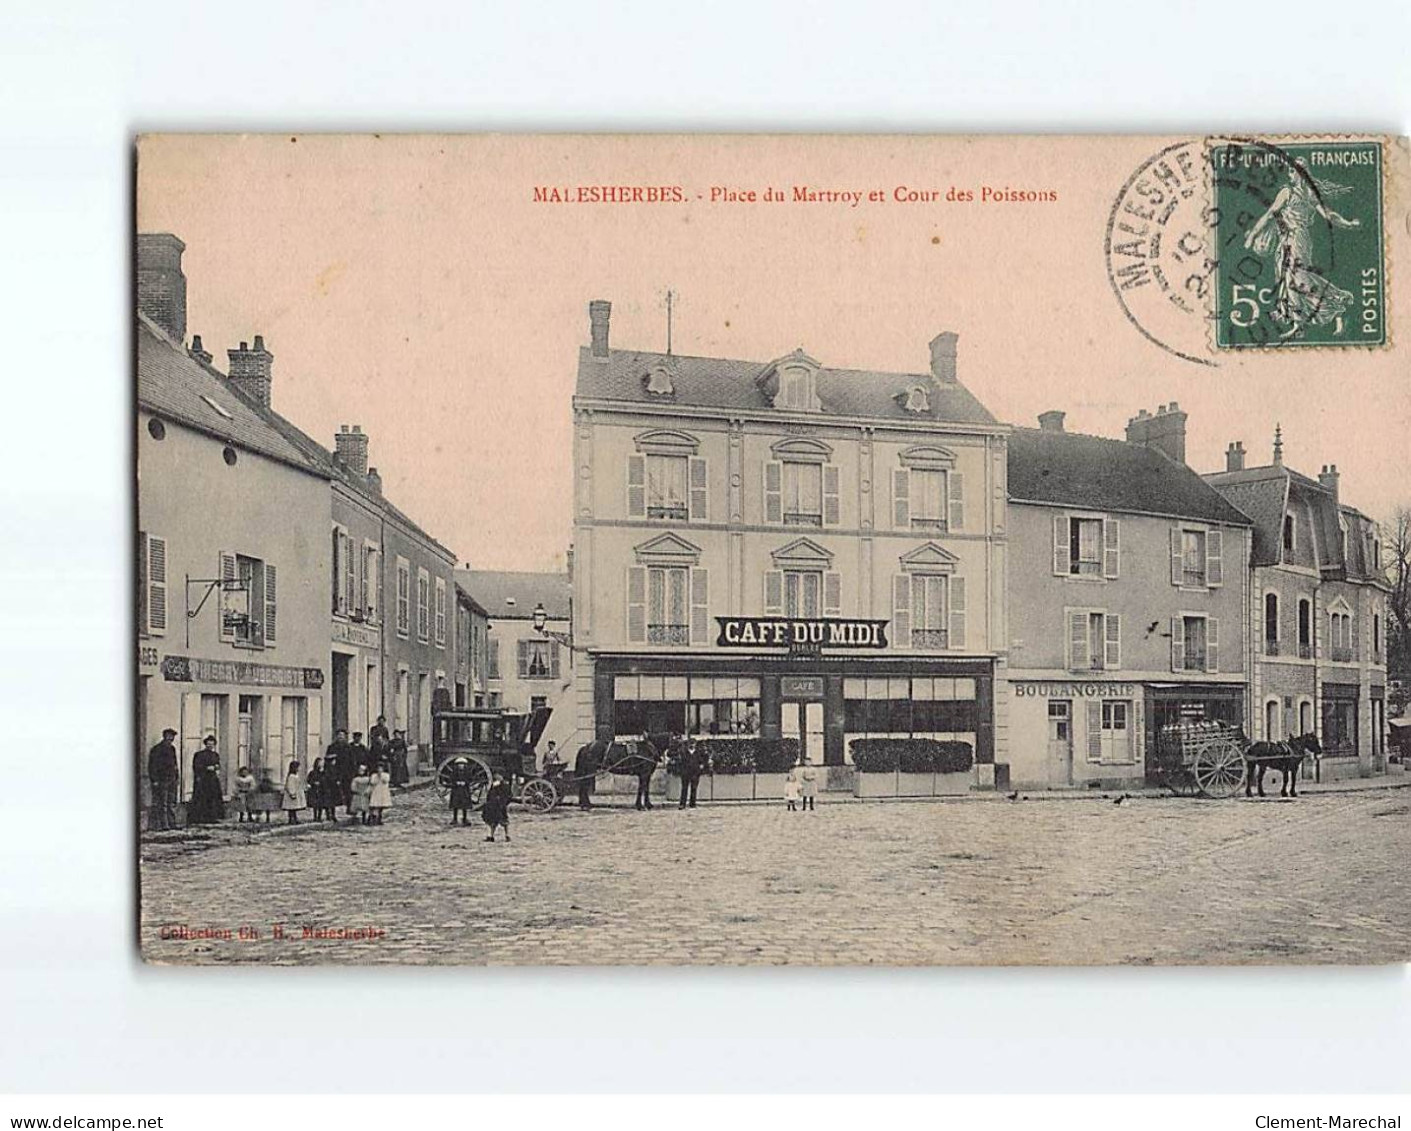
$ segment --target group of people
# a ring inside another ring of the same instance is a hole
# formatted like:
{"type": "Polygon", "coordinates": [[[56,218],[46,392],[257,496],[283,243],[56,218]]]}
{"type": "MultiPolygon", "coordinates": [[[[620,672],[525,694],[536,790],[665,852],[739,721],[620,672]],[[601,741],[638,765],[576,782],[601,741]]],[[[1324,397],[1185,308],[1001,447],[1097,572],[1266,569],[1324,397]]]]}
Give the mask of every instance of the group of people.
{"type": "MultiPolygon", "coordinates": [[[[305,778],[298,761],[290,761],[282,788],[276,787],[267,772],[257,779],[249,765],[240,765],[233,780],[231,803],[241,822],[257,820],[257,813],[282,808],[289,824],[298,824],[300,811],[312,807],[314,820],[336,821],[335,809],[342,805],[356,824],[382,824],[385,811],[392,806],[392,787],[409,784],[408,745],[403,730],[389,731],[381,715],[369,733],[371,748],[362,743],[362,732],[354,732],[351,743],[345,730],[339,730],[322,759],[317,757],[305,778]],[[277,791],[280,795],[278,806],[264,799],[277,791]]],[[[165,831],[177,828],[176,813],[180,790],[180,765],[175,743],[177,730],[165,727],[161,740],[149,750],[147,772],[150,791],[149,830],[165,831]]],[[[191,796],[186,808],[187,826],[216,824],[227,818],[220,759],[216,738],[208,734],[193,758],[191,796]]]]}

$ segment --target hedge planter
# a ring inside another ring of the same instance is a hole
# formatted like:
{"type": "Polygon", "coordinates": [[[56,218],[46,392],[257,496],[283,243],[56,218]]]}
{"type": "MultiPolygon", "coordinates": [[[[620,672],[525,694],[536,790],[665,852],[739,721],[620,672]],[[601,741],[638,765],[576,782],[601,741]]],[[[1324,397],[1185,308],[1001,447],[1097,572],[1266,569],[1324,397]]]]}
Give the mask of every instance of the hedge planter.
{"type": "Polygon", "coordinates": [[[860,772],[855,775],[854,795],[860,798],[924,797],[961,795],[969,792],[973,783],[973,775],[971,771],[944,773],[905,773],[889,772],[860,772]]]}

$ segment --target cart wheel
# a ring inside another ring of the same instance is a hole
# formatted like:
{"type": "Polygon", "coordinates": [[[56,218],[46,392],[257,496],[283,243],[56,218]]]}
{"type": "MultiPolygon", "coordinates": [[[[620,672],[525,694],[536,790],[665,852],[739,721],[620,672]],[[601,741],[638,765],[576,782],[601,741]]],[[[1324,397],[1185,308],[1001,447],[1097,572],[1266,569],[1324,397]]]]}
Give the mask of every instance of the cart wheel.
{"type": "MultiPolygon", "coordinates": [[[[469,763],[470,789],[472,805],[471,810],[478,810],[483,806],[491,779],[489,767],[477,757],[466,756],[469,763]]],[[[445,802],[449,799],[453,781],[454,770],[453,764],[460,755],[450,755],[439,764],[434,780],[434,786],[439,797],[445,802]]]]}
{"type": "Polygon", "coordinates": [[[443,801],[449,797],[452,781],[452,764],[455,757],[447,757],[438,764],[435,776],[433,780],[434,787],[438,795],[443,801]]]}
{"type": "Polygon", "coordinates": [[[1222,799],[1234,796],[1244,784],[1246,769],[1243,751],[1232,741],[1212,742],[1197,754],[1192,770],[1196,782],[1202,794],[1208,797],[1222,799]]]}
{"type": "Polygon", "coordinates": [[[557,803],[558,797],[557,791],[551,782],[541,778],[536,778],[526,782],[521,793],[521,802],[538,812],[547,812],[552,810],[557,803]]]}

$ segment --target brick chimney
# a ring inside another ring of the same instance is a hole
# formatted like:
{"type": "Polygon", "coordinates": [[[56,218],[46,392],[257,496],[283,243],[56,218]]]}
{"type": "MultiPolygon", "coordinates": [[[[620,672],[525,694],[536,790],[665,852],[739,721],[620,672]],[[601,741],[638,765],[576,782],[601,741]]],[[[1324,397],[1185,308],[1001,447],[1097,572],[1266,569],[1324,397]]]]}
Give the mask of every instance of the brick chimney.
{"type": "Polygon", "coordinates": [[[1045,432],[1061,433],[1065,431],[1064,424],[1066,413],[1059,410],[1049,410],[1039,414],[1038,418],[1040,429],[1045,432]]]}
{"type": "Polygon", "coordinates": [[[358,475],[366,477],[369,473],[368,462],[369,437],[361,431],[360,425],[342,425],[339,432],[335,436],[335,454],[343,464],[358,475]]]}
{"type": "Polygon", "coordinates": [[[929,342],[930,356],[930,369],[932,374],[939,382],[955,382],[957,378],[957,352],[958,334],[950,331],[941,331],[929,342]]]}
{"type": "Polygon", "coordinates": [[[137,236],[137,295],[139,311],[162,329],[177,342],[184,342],[186,329],[186,282],[180,261],[186,245],[172,233],[144,233],[137,236]]]}
{"type": "Polygon", "coordinates": [[[265,407],[271,406],[272,356],[265,348],[262,335],[255,335],[252,349],[244,341],[240,342],[238,350],[227,350],[229,363],[228,378],[246,397],[265,407]]]}
{"type": "Polygon", "coordinates": [[[376,494],[380,496],[382,493],[382,479],[376,467],[368,468],[366,478],[368,487],[376,494]]]}
{"type": "Polygon", "coordinates": [[[1143,410],[1128,422],[1126,433],[1126,442],[1158,450],[1177,463],[1184,464],[1187,414],[1174,401],[1167,405],[1160,405],[1155,415],[1143,410]]]}
{"type": "Polygon", "coordinates": [[[1337,505],[1339,501],[1339,486],[1340,476],[1336,464],[1322,466],[1319,476],[1319,484],[1331,494],[1334,504],[1337,505]]]}
{"type": "Polygon", "coordinates": [[[1228,444],[1226,455],[1226,472],[1241,471],[1245,469],[1245,452],[1242,441],[1235,441],[1228,444]]]}
{"type": "Polygon", "coordinates": [[[591,341],[591,354],[595,359],[606,360],[609,354],[609,330],[611,306],[610,301],[598,299],[590,301],[589,306],[591,341]]]}
{"type": "Polygon", "coordinates": [[[202,339],[200,335],[193,335],[192,341],[188,351],[189,356],[206,365],[211,365],[213,361],[213,355],[208,351],[203,348],[202,339]]]}

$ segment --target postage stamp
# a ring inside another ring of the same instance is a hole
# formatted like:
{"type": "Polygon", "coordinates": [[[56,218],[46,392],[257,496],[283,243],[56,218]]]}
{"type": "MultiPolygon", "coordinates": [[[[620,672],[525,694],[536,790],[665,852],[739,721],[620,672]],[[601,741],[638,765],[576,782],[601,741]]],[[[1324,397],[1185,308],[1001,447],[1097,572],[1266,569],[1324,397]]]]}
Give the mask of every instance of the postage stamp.
{"type": "Polygon", "coordinates": [[[1215,343],[1221,349],[1296,346],[1379,346],[1386,342],[1381,142],[1376,140],[1279,144],[1233,141],[1210,147],[1213,186],[1215,343]]]}

